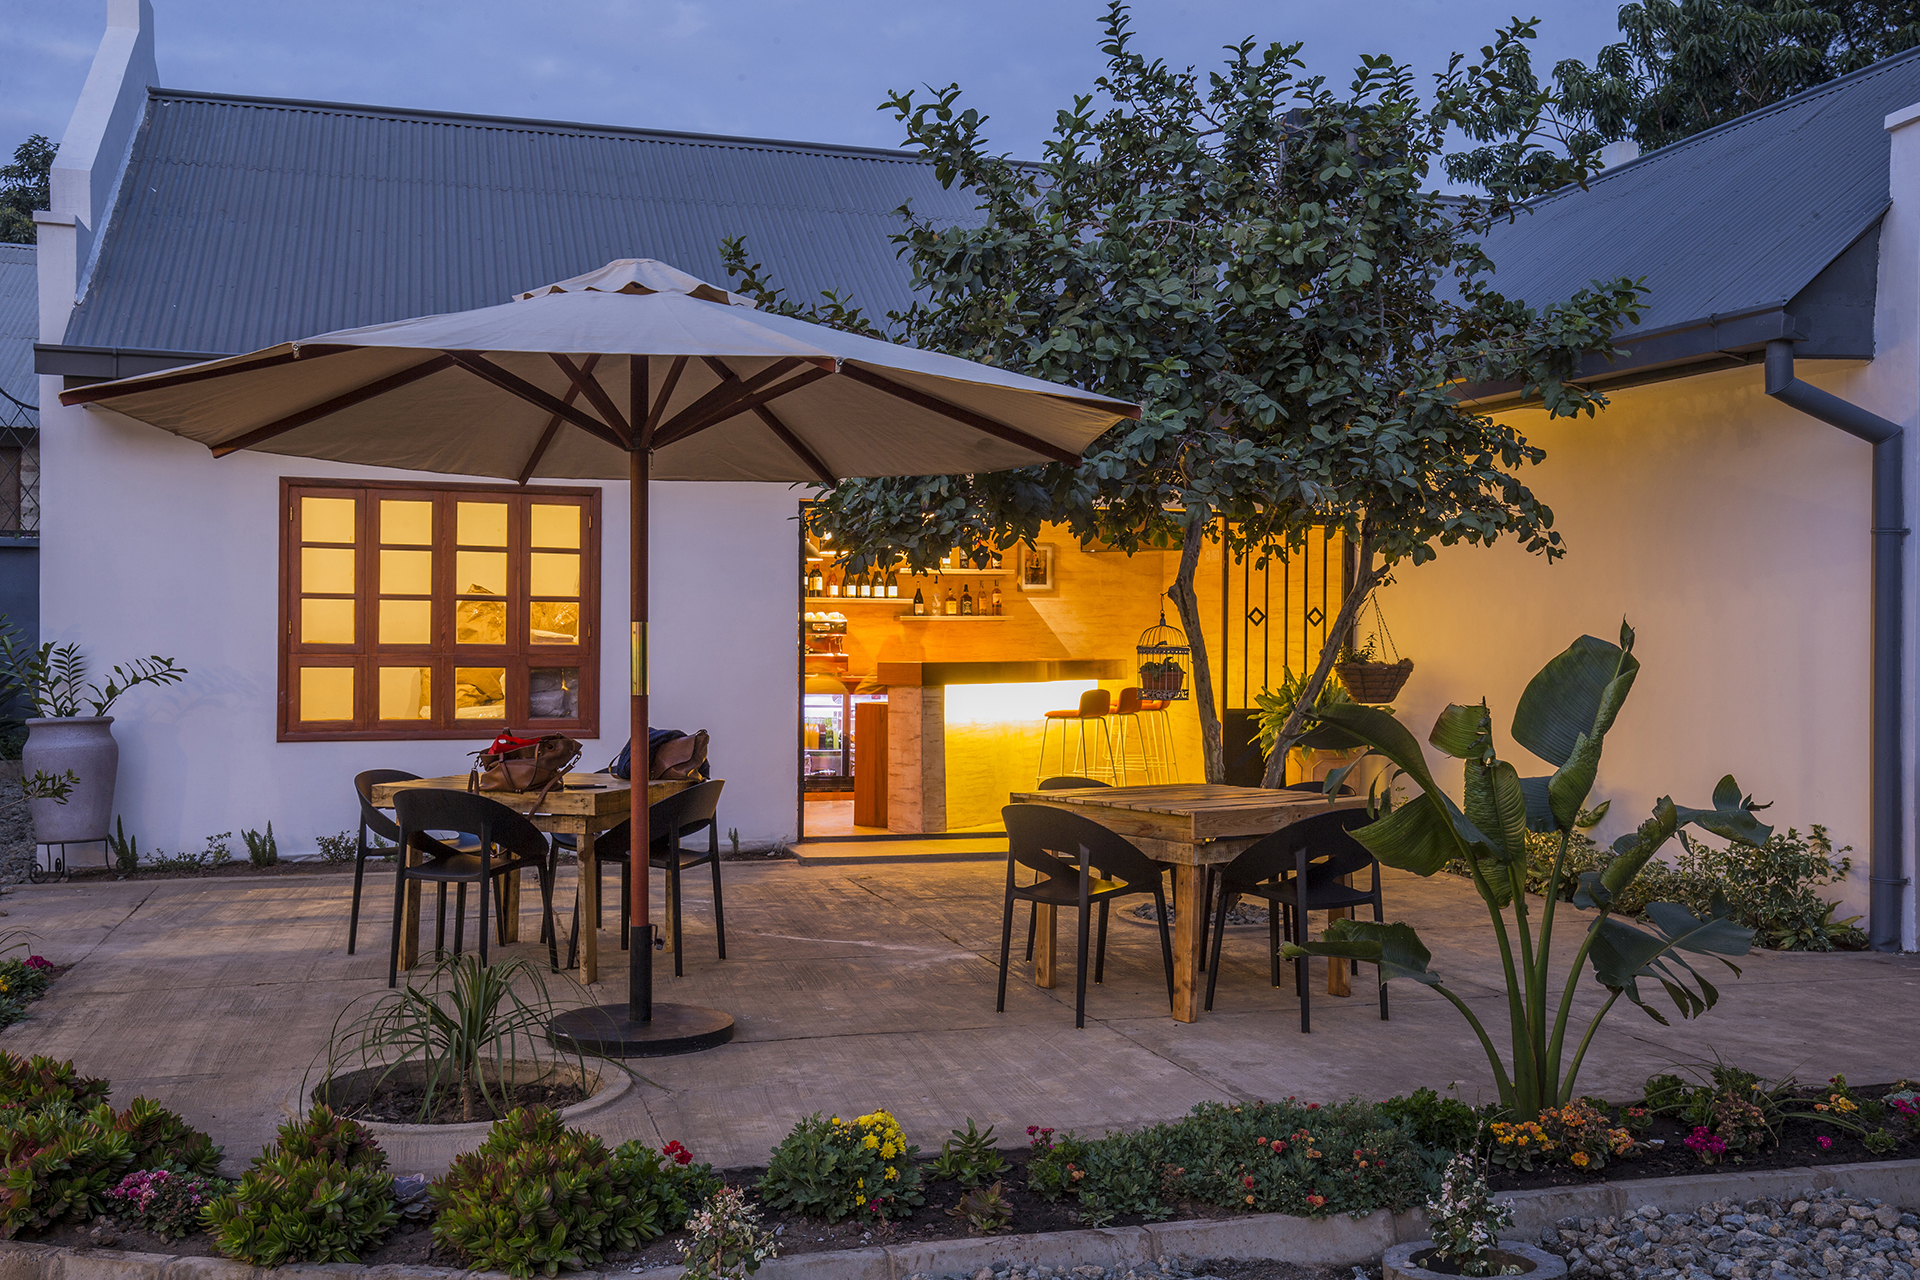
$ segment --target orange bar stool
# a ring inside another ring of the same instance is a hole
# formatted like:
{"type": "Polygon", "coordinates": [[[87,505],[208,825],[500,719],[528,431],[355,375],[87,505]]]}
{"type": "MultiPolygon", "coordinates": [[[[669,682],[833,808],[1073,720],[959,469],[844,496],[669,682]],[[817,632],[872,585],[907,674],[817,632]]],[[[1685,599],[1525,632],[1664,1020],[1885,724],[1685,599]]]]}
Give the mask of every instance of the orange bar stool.
{"type": "Polygon", "coordinates": [[[1091,776],[1103,773],[1110,778],[1114,776],[1112,739],[1107,725],[1107,718],[1112,712],[1112,697],[1108,690],[1097,688],[1082,693],[1078,708],[1047,711],[1045,715],[1039,765],[1036,774],[1036,781],[1049,775],[1046,760],[1048,739],[1052,725],[1058,721],[1063,729],[1060,744],[1060,767],[1055,773],[1091,776]],[[1088,749],[1088,724],[1097,723],[1106,748],[1107,764],[1103,767],[1097,763],[1097,756],[1090,760],[1088,749]],[[1070,765],[1068,759],[1068,725],[1078,728],[1077,762],[1070,765]]]}
{"type": "Polygon", "coordinates": [[[1130,687],[1119,691],[1111,713],[1114,731],[1114,762],[1118,783],[1126,785],[1133,770],[1132,757],[1137,754],[1139,770],[1144,773],[1149,784],[1154,783],[1154,761],[1141,720],[1143,702],[1140,688],[1130,687]]]}

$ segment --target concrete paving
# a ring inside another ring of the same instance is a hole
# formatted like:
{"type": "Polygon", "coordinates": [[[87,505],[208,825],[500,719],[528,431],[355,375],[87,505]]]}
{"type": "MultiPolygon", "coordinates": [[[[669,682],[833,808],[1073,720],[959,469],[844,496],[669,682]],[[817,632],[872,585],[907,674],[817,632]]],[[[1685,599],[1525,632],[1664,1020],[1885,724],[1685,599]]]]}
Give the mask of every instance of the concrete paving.
{"type": "MultiPolygon", "coordinates": [[[[609,1139],[679,1140],[718,1165],[758,1164],[798,1117],[814,1111],[852,1115],[887,1106],[924,1149],[970,1117],[1014,1146],[1030,1124],[1093,1131],[1175,1118],[1200,1101],[1219,1099],[1381,1097],[1429,1084],[1479,1101],[1492,1093],[1487,1065],[1464,1021],[1440,996],[1408,982],[1392,987],[1391,1022],[1379,1021],[1373,973],[1356,976],[1351,999],[1328,998],[1316,964],[1312,1035],[1301,1035],[1294,995],[1267,985],[1263,927],[1229,932],[1215,1011],[1191,1025],[1169,1019],[1153,928],[1114,916],[1104,985],[1089,988],[1087,1028],[1073,1029],[1072,912],[1062,912],[1063,973],[1057,990],[1036,989],[1019,960],[1025,912],[1019,914],[1006,1013],[993,1011],[1003,866],[962,863],[826,866],[726,863],[729,960],[715,960],[707,895],[689,881],[684,979],[663,966],[658,998],[724,1007],[739,1019],[735,1042],[702,1055],[635,1062],[639,1084],[589,1124],[609,1139]]],[[[114,1081],[116,1103],[143,1093],[177,1109],[227,1147],[229,1165],[243,1165],[283,1120],[282,1103],[322,1056],[337,1018],[352,1000],[385,990],[391,881],[375,877],[358,956],[345,955],[350,875],[24,885],[0,899],[6,925],[33,930],[38,952],[72,968],[26,1021],[0,1033],[0,1047],[61,1057],[114,1081]]],[[[1630,1097],[1649,1073],[1716,1056],[1766,1075],[1822,1078],[1839,1071],[1864,1084],[1920,1074],[1920,956],[1756,954],[1743,963],[1745,977],[1715,973],[1724,998],[1705,1018],[1664,1027],[1623,1003],[1596,1039],[1581,1085],[1594,1094],[1630,1097]]],[[[1418,926],[1439,970],[1501,1039],[1506,1018],[1486,914],[1464,880],[1387,874],[1388,916],[1418,926]]],[[[603,980],[589,991],[555,978],[566,1001],[623,1000],[624,970],[612,931],[602,934],[603,980]]],[[[521,936],[536,937],[537,894],[527,893],[521,936]]],[[[505,950],[544,962],[545,949],[526,942],[505,950]]],[[[1598,988],[1586,980],[1582,1008],[1598,1007],[1598,988]]],[[[1555,951],[1572,950],[1565,917],[1555,951]]]]}

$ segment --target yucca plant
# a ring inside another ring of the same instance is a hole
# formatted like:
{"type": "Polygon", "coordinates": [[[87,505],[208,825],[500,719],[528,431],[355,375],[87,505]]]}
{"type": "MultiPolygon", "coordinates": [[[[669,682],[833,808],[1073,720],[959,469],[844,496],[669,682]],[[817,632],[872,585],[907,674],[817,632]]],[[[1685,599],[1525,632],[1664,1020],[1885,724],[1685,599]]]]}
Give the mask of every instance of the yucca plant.
{"type": "Polygon", "coordinates": [[[470,952],[437,963],[425,984],[377,994],[370,1008],[355,1000],[337,1019],[327,1052],[325,1094],[344,1071],[379,1066],[375,1089],[398,1074],[418,1072],[422,1096],[417,1118],[425,1124],[450,1097],[457,1097],[461,1121],[475,1120],[475,1100],[484,1101],[494,1116],[503,1116],[513,1107],[505,1089],[523,1065],[549,1062],[546,1031],[557,1010],[540,970],[523,959],[484,965],[470,952]]]}
{"type": "Polygon", "coordinates": [[[1359,739],[1418,787],[1419,794],[1397,808],[1381,800],[1377,820],[1352,834],[1385,865],[1429,877],[1456,860],[1465,862],[1494,929],[1505,980],[1510,1038],[1510,1068],[1477,1014],[1428,967],[1431,955],[1411,926],[1336,919],[1318,941],[1284,948],[1290,959],[1309,954],[1379,963],[1383,978],[1407,978],[1431,987],[1454,1005],[1471,1025],[1490,1062],[1503,1107],[1522,1120],[1573,1100],[1579,1067],[1600,1025],[1622,995],[1663,1024],[1666,1018],[1642,997],[1641,980],[1659,983],[1683,1019],[1703,1014],[1717,1002],[1718,991],[1684,956],[1711,955],[1739,974],[1727,957],[1746,954],[1754,933],[1728,920],[1725,899],[1717,897],[1703,917],[1676,903],[1647,903],[1648,931],[1615,917],[1609,908],[1680,828],[1691,825],[1742,845],[1760,846],[1772,832],[1754,816],[1755,805],[1729,774],[1715,788],[1711,808],[1687,808],[1663,796],[1636,831],[1617,840],[1605,869],[1570,874],[1565,867],[1567,848],[1595,782],[1605,737],[1621,711],[1639,670],[1631,628],[1623,622],[1619,645],[1583,635],[1531,679],[1516,708],[1511,733],[1521,746],[1556,767],[1552,775],[1526,778],[1495,754],[1487,705],[1450,705],[1440,714],[1427,741],[1464,765],[1464,806],[1455,804],[1433,779],[1415,736],[1391,714],[1358,703],[1329,706],[1320,715],[1359,739]],[[1558,847],[1536,927],[1524,888],[1529,830],[1557,834],[1558,847]],[[1593,913],[1564,981],[1556,978],[1551,963],[1556,917],[1566,905],[1593,913]],[[1573,1001],[1584,966],[1610,994],[1566,1057],[1573,1001]]]}

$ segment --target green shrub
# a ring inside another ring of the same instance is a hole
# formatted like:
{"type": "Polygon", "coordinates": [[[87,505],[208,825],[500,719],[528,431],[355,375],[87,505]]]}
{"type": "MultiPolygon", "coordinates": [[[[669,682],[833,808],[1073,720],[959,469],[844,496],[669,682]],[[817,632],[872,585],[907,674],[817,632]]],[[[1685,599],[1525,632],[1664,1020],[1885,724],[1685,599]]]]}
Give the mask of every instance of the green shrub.
{"type": "Polygon", "coordinates": [[[39,956],[31,956],[24,960],[12,958],[0,960],[0,1028],[24,1020],[29,1004],[43,997],[53,981],[54,967],[39,956]]]}
{"type": "Polygon", "coordinates": [[[1074,1195],[1090,1220],[1099,1222],[1124,1214],[1154,1219],[1171,1216],[1178,1201],[1191,1200],[1216,1208],[1318,1217],[1418,1206],[1438,1184],[1439,1170],[1451,1153],[1420,1145],[1401,1121],[1369,1103],[1355,1101],[1325,1107],[1288,1103],[1202,1103],[1182,1120],[1094,1140],[1037,1130],[1029,1168],[1029,1186],[1042,1196],[1074,1195]]]}
{"type": "Polygon", "coordinates": [[[24,1058],[0,1049],[0,1124],[16,1109],[25,1112],[37,1111],[55,1104],[65,1104],[81,1111],[107,1101],[111,1088],[109,1080],[79,1075],[71,1060],[57,1061],[40,1055],[24,1058]]]}
{"type": "Polygon", "coordinates": [[[953,1129],[949,1139],[943,1141],[939,1155],[932,1161],[931,1172],[936,1179],[957,1181],[965,1188],[975,1188],[997,1180],[1009,1167],[995,1147],[993,1126],[981,1133],[972,1119],[968,1117],[965,1130],[953,1129]]]}
{"type": "Polygon", "coordinates": [[[282,1126],[277,1140],[257,1156],[234,1190],[207,1207],[205,1220],[221,1253],[254,1265],[271,1266],[300,1261],[355,1262],[360,1251],[378,1242],[399,1220],[393,1204],[393,1177],[386,1169],[386,1157],[367,1129],[317,1105],[305,1117],[282,1126]]]}
{"type": "Polygon", "coordinates": [[[1716,889],[1724,893],[1735,921],[1755,930],[1759,943],[1778,950],[1826,951],[1864,948],[1865,937],[1855,925],[1858,917],[1836,922],[1832,919],[1838,904],[1822,898],[1815,888],[1842,881],[1851,869],[1850,846],[1835,852],[1826,828],[1815,823],[1804,836],[1795,829],[1775,834],[1759,847],[1720,847],[1690,838],[1678,862],[1679,873],[1687,878],[1695,897],[1680,900],[1690,905],[1709,901],[1716,889]]]}
{"type": "Polygon", "coordinates": [[[597,1136],[565,1127],[557,1112],[540,1107],[515,1110],[494,1124],[480,1149],[457,1157],[449,1172],[430,1189],[438,1213],[432,1229],[435,1241],[478,1267],[522,1277],[600,1264],[609,1250],[630,1250],[678,1226],[719,1186],[708,1165],[698,1165],[675,1143],[671,1155],[631,1141],[610,1152],[597,1136]]]}
{"type": "Polygon", "coordinates": [[[192,1129],[180,1117],[146,1098],[136,1098],[127,1111],[116,1113],[103,1102],[86,1111],[60,1100],[8,1113],[0,1121],[0,1236],[11,1237],[23,1229],[40,1229],[62,1220],[83,1221],[107,1209],[106,1193],[130,1172],[158,1169],[187,1174],[210,1174],[217,1166],[221,1150],[204,1134],[192,1129]]]}
{"type": "Polygon", "coordinates": [[[913,1208],[923,1204],[916,1147],[909,1146],[896,1120],[884,1109],[848,1122],[836,1116],[825,1120],[817,1113],[801,1121],[773,1150],[759,1188],[762,1201],[770,1206],[833,1222],[856,1216],[882,1221],[910,1216],[913,1208]]]}
{"type": "Polygon", "coordinates": [[[1432,1089],[1423,1087],[1411,1094],[1387,1099],[1377,1104],[1377,1111],[1382,1115],[1403,1125],[1417,1143],[1446,1152],[1470,1153],[1477,1146],[1483,1121],[1481,1113],[1456,1098],[1444,1097],[1432,1089]]]}
{"type": "Polygon", "coordinates": [[[264,833],[250,829],[243,830],[242,837],[247,847],[251,864],[257,869],[263,869],[277,864],[279,860],[276,843],[270,820],[264,833]]]}

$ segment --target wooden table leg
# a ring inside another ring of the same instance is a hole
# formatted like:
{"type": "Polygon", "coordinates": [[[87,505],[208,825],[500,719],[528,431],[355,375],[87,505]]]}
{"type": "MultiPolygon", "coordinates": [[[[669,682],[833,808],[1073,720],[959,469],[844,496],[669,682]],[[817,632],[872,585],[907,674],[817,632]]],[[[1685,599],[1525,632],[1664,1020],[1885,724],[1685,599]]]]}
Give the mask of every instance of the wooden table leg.
{"type": "Polygon", "coordinates": [[[598,981],[597,962],[597,923],[599,908],[594,835],[587,834],[579,837],[576,898],[581,940],[579,956],[582,983],[589,985],[598,981]]]}
{"type": "Polygon", "coordinates": [[[1180,1022],[1195,1022],[1199,1017],[1201,939],[1200,924],[1206,871],[1204,867],[1175,864],[1174,869],[1174,899],[1177,904],[1173,934],[1174,986],[1173,1017],[1180,1022]]]}
{"type": "Polygon", "coordinates": [[[1049,904],[1039,904],[1037,908],[1036,933],[1034,953],[1034,982],[1037,987],[1050,989],[1056,986],[1057,930],[1057,907],[1049,904]]]}
{"type": "MultiPolygon", "coordinates": [[[[1350,978],[1351,970],[1349,961],[1335,957],[1328,957],[1327,992],[1328,996],[1347,997],[1351,994],[1350,978]]],[[[1344,908],[1335,908],[1327,913],[1329,921],[1347,918],[1349,911],[1344,908]]]]}
{"type": "MultiPolygon", "coordinates": [[[[405,882],[399,966],[402,970],[409,970],[419,962],[419,928],[421,904],[421,881],[411,879],[405,882]]],[[[421,859],[418,850],[409,849],[406,855],[409,865],[418,865],[421,859]]]]}
{"type": "Polygon", "coordinates": [[[523,871],[515,871],[506,876],[501,887],[504,911],[504,943],[517,943],[519,939],[519,916],[521,905],[523,871]]]}

